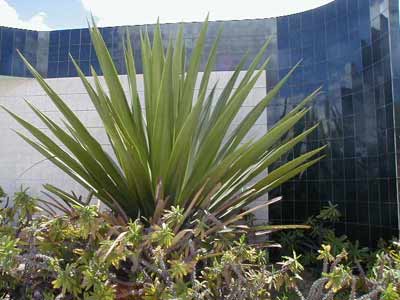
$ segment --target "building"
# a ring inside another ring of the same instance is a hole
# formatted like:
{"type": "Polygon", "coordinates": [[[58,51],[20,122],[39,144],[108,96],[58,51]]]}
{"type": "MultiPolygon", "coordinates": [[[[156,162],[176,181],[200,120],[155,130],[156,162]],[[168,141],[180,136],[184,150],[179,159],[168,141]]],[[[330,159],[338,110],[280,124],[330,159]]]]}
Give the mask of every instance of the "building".
{"type": "MultiPolygon", "coordinates": [[[[262,94],[270,89],[302,58],[301,65],[267,111],[264,122],[259,123],[261,131],[273,125],[284,112],[319,86],[323,86],[323,93],[315,102],[311,115],[295,129],[300,130],[320,120],[319,130],[294,151],[299,152],[325,144],[329,144],[328,157],[298,178],[284,185],[277,193],[284,195],[284,201],[270,208],[270,221],[280,223],[297,223],[316,213],[329,201],[339,205],[344,218],[336,225],[339,231],[368,244],[375,244],[379,237],[390,238],[398,235],[399,230],[400,166],[398,162],[400,151],[400,43],[399,0],[336,0],[326,5],[303,13],[274,18],[234,21],[210,22],[208,49],[220,26],[225,26],[219,49],[216,71],[225,72],[233,70],[245,52],[254,56],[267,37],[273,37],[268,52],[272,59],[266,71],[266,81],[258,86],[262,94]]],[[[97,72],[101,74],[87,29],[78,29],[41,32],[0,27],[0,104],[10,105],[17,111],[27,113],[28,109],[23,108],[22,97],[34,98],[43,104],[45,98],[35,85],[15,50],[20,49],[32,64],[60,90],[71,98],[71,104],[87,118],[91,111],[81,99],[75,71],[68,57],[68,53],[75,57],[84,71],[89,76],[89,66],[93,65],[97,72]]],[[[0,132],[2,139],[0,154],[0,184],[12,190],[21,183],[39,186],[44,181],[55,177],[52,172],[45,168],[34,173],[24,170],[40,159],[21,147],[29,148],[12,136],[10,119],[1,111],[0,116],[0,132]],[[28,179],[20,173],[30,172],[28,179]]],[[[123,58],[123,36],[128,30],[135,49],[136,57],[140,59],[139,39],[139,33],[143,26],[101,28],[103,35],[121,74],[125,73],[123,58]]],[[[190,49],[202,24],[188,22],[185,26],[185,40],[190,49]]],[[[163,24],[162,29],[165,39],[177,30],[178,24],[163,24]]],[[[136,60],[139,74],[141,70],[140,60],[136,60]]],[[[153,31],[154,25],[147,25],[149,32],[153,31]]]]}

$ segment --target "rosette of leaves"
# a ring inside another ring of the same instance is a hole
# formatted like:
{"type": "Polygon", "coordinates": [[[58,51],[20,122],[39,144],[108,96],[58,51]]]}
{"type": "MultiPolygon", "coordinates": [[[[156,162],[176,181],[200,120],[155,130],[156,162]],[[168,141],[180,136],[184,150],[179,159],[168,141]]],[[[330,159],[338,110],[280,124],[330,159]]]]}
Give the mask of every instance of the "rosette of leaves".
{"type": "MultiPolygon", "coordinates": [[[[33,137],[18,133],[29,144],[114,211],[126,216],[126,220],[140,216],[151,218],[163,210],[158,208],[180,207],[183,211],[183,222],[199,211],[205,210],[225,225],[231,224],[252,212],[240,213],[252,202],[319,161],[323,147],[313,150],[295,158],[263,176],[265,170],[303,141],[315,129],[316,125],[299,134],[286,139],[288,133],[308,112],[307,104],[317,96],[319,89],[307,97],[260,138],[249,140],[245,139],[252,127],[274,98],[293,72],[294,68],[235,126],[234,119],[270,61],[265,55],[269,40],[263,46],[244,72],[244,76],[239,76],[247,61],[247,55],[243,58],[234,71],[225,86],[210,85],[210,76],[216,63],[218,44],[221,38],[222,29],[218,34],[208,54],[204,54],[208,24],[205,20],[189,59],[185,60],[187,51],[184,41],[183,26],[178,31],[176,37],[165,42],[159,25],[155,26],[152,42],[148,32],[142,32],[140,44],[144,86],[144,113],[140,104],[134,55],[128,33],[125,44],[125,62],[130,93],[125,92],[115,65],[99,30],[94,24],[90,29],[91,39],[98,58],[105,84],[101,80],[95,69],[91,68],[92,81],[85,77],[78,64],[74,61],[77,72],[102,122],[110,143],[115,159],[110,156],[66,103],[31,65],[21,56],[30,71],[62,115],[64,128],[28,101],[29,106],[51,132],[52,136],[5,108],[33,137]],[[206,58],[206,64],[200,76],[202,58],[206,58]],[[217,97],[216,92],[217,87],[222,89],[222,93],[217,97]],[[199,90],[194,89],[199,81],[199,90]]],[[[56,187],[47,184],[46,188],[76,205],[87,205],[83,201],[70,197],[56,187]]],[[[261,207],[274,203],[276,199],[265,202],[261,207]]]]}

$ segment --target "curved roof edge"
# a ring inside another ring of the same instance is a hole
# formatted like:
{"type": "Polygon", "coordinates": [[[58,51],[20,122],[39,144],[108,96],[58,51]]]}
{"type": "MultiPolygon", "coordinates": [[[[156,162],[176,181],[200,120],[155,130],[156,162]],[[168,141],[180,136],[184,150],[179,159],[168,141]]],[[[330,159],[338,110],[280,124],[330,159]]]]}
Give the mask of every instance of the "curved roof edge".
{"type": "MultiPolygon", "coordinates": [[[[210,20],[209,22],[213,23],[234,22],[246,21],[276,19],[287,17],[295,15],[300,15],[305,13],[309,13],[317,9],[320,9],[332,5],[332,3],[339,0],[331,0],[331,1],[322,5],[313,8],[298,12],[288,14],[262,18],[262,17],[255,18],[235,19],[224,19],[210,20]]],[[[65,28],[61,29],[47,30],[49,31],[43,30],[35,30],[23,28],[13,27],[2,25],[0,23],[0,28],[12,28],[12,29],[37,32],[48,32],[68,30],[76,30],[85,29],[88,27],[65,28]]],[[[157,23],[145,23],[141,24],[130,24],[110,26],[99,26],[99,28],[115,28],[120,27],[149,26],[153,26],[157,23]]],[[[170,22],[160,23],[160,25],[185,24],[198,24],[204,21],[184,21],[182,22],[170,22]]]]}

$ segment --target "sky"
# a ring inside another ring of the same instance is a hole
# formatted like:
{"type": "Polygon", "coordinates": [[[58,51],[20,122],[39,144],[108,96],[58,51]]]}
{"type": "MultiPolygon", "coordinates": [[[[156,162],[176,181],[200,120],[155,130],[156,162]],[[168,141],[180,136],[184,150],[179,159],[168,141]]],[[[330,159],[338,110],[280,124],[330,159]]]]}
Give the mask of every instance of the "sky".
{"type": "Polygon", "coordinates": [[[4,26],[36,30],[48,30],[72,28],[81,28],[87,26],[87,17],[93,14],[99,26],[133,25],[154,23],[159,16],[161,23],[189,21],[202,21],[209,12],[211,20],[231,20],[263,18],[290,14],[303,11],[317,7],[332,1],[332,0],[203,0],[82,0],[0,0],[0,26],[4,26]]]}

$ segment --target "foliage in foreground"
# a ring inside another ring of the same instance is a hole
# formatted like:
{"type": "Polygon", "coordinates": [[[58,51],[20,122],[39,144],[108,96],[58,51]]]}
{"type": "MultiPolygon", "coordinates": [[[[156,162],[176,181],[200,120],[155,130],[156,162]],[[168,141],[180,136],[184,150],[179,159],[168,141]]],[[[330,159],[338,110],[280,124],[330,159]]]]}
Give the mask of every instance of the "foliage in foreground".
{"type": "Polygon", "coordinates": [[[342,249],[352,249],[350,257],[354,262],[364,262],[369,258],[369,249],[364,247],[360,248],[358,242],[352,244],[345,235],[338,236],[335,234],[334,223],[340,221],[341,215],[338,206],[328,202],[328,204],[322,208],[318,215],[309,217],[306,224],[310,226],[311,230],[304,230],[300,229],[281,233],[276,235],[276,239],[282,246],[282,251],[278,254],[283,255],[288,255],[294,251],[302,255],[302,262],[303,264],[312,266],[318,264],[317,257],[321,244],[329,244],[332,248],[332,254],[335,256],[341,253],[342,249]]]}
{"type": "MultiPolygon", "coordinates": [[[[267,66],[270,58],[264,58],[269,41],[262,47],[241,78],[240,73],[247,64],[246,56],[241,61],[225,86],[210,86],[210,76],[216,61],[217,50],[221,32],[217,36],[207,57],[204,72],[199,76],[205,46],[208,24],[207,20],[202,27],[189,60],[185,61],[187,52],[181,27],[173,43],[172,38],[165,46],[159,24],[155,27],[152,43],[148,32],[141,34],[141,52],[144,86],[144,113],[142,113],[139,97],[134,56],[129,36],[126,41],[125,60],[129,86],[129,96],[125,93],[114,64],[99,29],[95,27],[90,28],[91,38],[103,73],[105,85],[92,68],[92,79],[86,78],[76,63],[77,72],[102,122],[112,148],[113,155],[109,155],[76,115],[28,62],[22,58],[33,75],[62,115],[63,126],[59,125],[36,107],[28,102],[31,109],[51,132],[51,136],[6,109],[35,139],[30,138],[23,133],[18,134],[33,147],[113,210],[130,218],[141,216],[150,218],[157,214],[158,197],[166,199],[165,208],[182,208],[184,219],[189,219],[200,210],[206,210],[222,223],[228,222],[250,203],[303,171],[321,159],[319,155],[323,147],[306,153],[277,168],[260,179],[260,174],[306,138],[317,126],[312,127],[304,132],[286,139],[288,133],[308,112],[307,104],[318,94],[318,89],[305,99],[260,138],[252,140],[246,139],[252,127],[288,79],[293,70],[276,85],[239,123],[235,123],[241,107],[267,66]],[[222,89],[222,93],[216,97],[217,87],[222,89]],[[199,81],[199,90],[194,89],[199,81]]],[[[63,197],[63,192],[51,185],[47,188],[63,197]]],[[[76,198],[70,201],[76,205],[76,198]]]]}
{"type": "Polygon", "coordinates": [[[281,255],[289,255],[294,251],[301,254],[301,262],[306,266],[312,268],[321,264],[317,259],[321,244],[330,245],[333,256],[339,255],[343,249],[347,249],[348,255],[347,263],[356,265],[358,269],[365,268],[371,268],[379,251],[387,247],[388,243],[382,239],[378,240],[374,250],[364,246],[361,246],[358,240],[352,241],[345,235],[336,235],[334,227],[335,223],[340,221],[342,216],[340,209],[337,205],[328,202],[328,204],[322,208],[318,215],[309,217],[305,224],[310,227],[307,229],[300,229],[276,233],[274,237],[280,245],[281,243],[282,249],[276,254],[281,255]]]}
{"type": "Polygon", "coordinates": [[[165,210],[151,227],[146,227],[140,219],[127,224],[107,213],[100,212],[96,206],[72,206],[67,214],[54,218],[48,218],[38,213],[37,200],[28,196],[25,189],[16,194],[16,207],[0,209],[0,292],[3,299],[81,299],[88,300],[103,299],[107,300],[118,299],[202,299],[206,300],[225,299],[285,299],[286,292],[293,291],[300,299],[315,300],[347,299],[352,300],[380,299],[385,300],[399,299],[400,285],[400,245],[396,244],[378,254],[375,263],[367,274],[362,268],[355,271],[346,263],[347,253],[344,249],[337,255],[333,255],[331,245],[323,245],[317,258],[324,263],[321,278],[316,280],[308,291],[301,288],[303,268],[296,253],[282,258],[281,262],[271,263],[265,250],[272,244],[253,245],[242,235],[228,231],[219,231],[206,236],[204,226],[195,226],[191,229],[175,230],[182,217],[181,213],[175,209],[165,210]]]}

